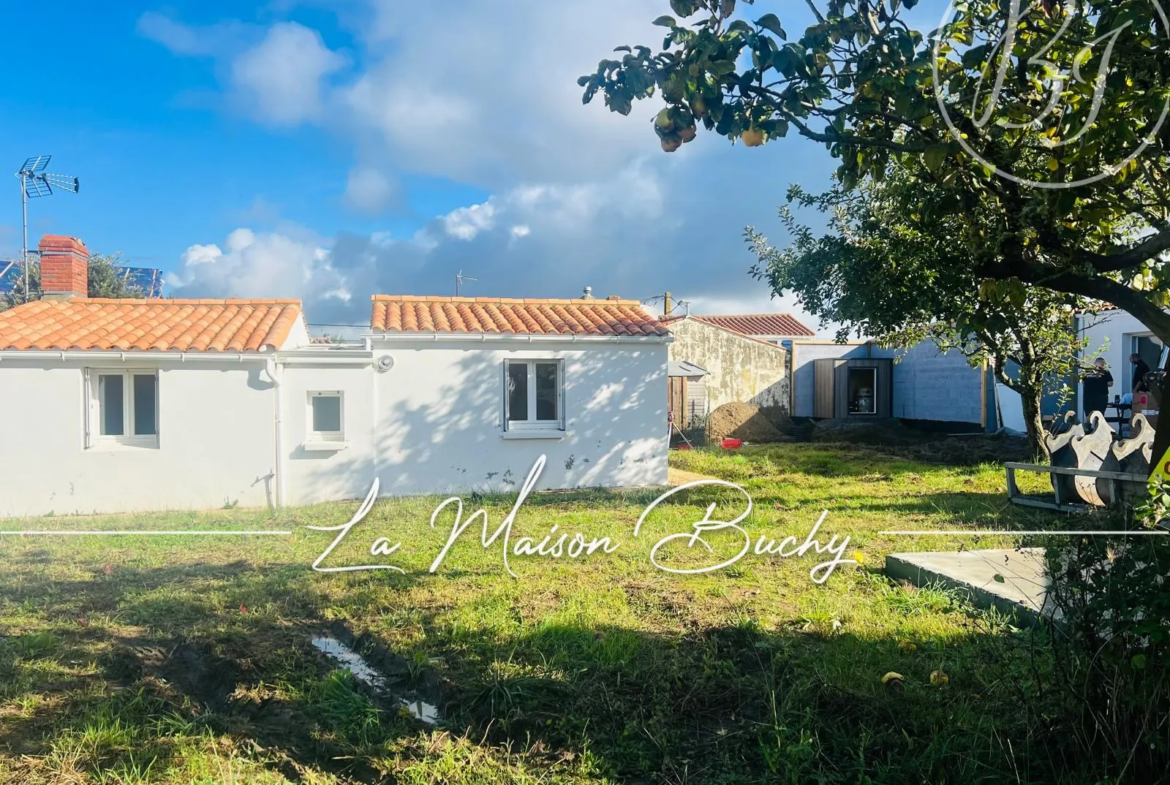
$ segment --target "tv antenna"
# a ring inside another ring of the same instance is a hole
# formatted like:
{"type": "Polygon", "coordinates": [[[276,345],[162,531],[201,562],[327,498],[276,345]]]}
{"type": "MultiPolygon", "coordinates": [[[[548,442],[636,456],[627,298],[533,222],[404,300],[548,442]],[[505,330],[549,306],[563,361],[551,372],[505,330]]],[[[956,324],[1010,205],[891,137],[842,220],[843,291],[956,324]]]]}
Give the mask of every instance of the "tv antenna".
{"type": "Polygon", "coordinates": [[[79,192],[79,181],[77,177],[48,173],[44,171],[52,156],[45,155],[30,158],[25,161],[15,175],[20,183],[22,198],[22,217],[23,239],[21,262],[24,268],[25,300],[30,299],[30,288],[28,254],[28,216],[27,207],[28,199],[52,196],[54,187],[75,194],[79,192]]]}
{"type": "Polygon", "coordinates": [[[456,297],[460,296],[461,285],[463,281],[478,281],[479,279],[463,275],[462,270],[461,269],[455,276],[456,297]]]}

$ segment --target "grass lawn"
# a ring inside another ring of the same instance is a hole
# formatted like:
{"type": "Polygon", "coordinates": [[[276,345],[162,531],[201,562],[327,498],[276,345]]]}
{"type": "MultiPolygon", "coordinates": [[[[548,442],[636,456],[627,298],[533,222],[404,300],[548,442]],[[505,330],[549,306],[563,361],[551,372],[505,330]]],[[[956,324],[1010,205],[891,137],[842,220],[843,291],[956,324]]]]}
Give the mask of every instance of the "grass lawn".
{"type": "MultiPolygon", "coordinates": [[[[504,570],[502,541],[484,549],[473,527],[453,546],[435,575],[427,571],[451,530],[454,511],[448,508],[433,530],[428,522],[439,498],[382,499],[328,557],[325,567],[388,562],[404,569],[320,574],[309,567],[337,534],[304,528],[345,524],[359,507],[353,501],[280,512],[245,510],[3,521],[0,529],[291,529],[286,537],[0,537],[0,781],[16,783],[306,783],[405,782],[863,783],[1094,782],[1089,761],[1077,761],[1044,729],[1056,727],[1048,704],[1029,690],[1031,675],[1049,666],[1029,636],[993,615],[975,612],[946,592],[895,585],[881,574],[885,554],[896,551],[1012,546],[1019,539],[881,537],[882,528],[1053,528],[1061,518],[1007,504],[1002,470],[994,466],[953,468],[913,463],[866,450],[788,444],[733,453],[699,452],[673,455],[674,466],[736,482],[750,492],[756,507],[743,526],[753,534],[803,539],[824,509],[830,510],[818,536],[850,536],[846,556],[862,562],[841,566],[820,586],[808,571],[827,556],[782,557],[750,554],[717,572],[681,576],[653,568],[650,547],[668,533],[688,531],[712,500],[743,506],[732,489],[694,489],[659,505],[635,540],[634,523],[659,491],[538,494],[521,507],[511,539],[564,532],[611,538],[618,550],[576,558],[510,557],[514,578],[504,570]],[[339,669],[311,644],[327,634],[359,651],[387,684],[377,690],[339,669]],[[433,703],[441,719],[429,727],[400,706],[401,695],[433,703]],[[378,536],[403,545],[391,556],[369,556],[378,536]],[[882,685],[889,670],[904,675],[904,689],[882,685]],[[947,671],[950,683],[932,687],[930,673],[947,671]]],[[[659,559],[681,567],[714,564],[712,553],[675,546],[659,559]]],[[[495,530],[513,503],[508,497],[469,501],[464,515],[483,505],[495,530]]],[[[707,537],[720,560],[738,553],[744,539],[723,531],[707,537]]]]}

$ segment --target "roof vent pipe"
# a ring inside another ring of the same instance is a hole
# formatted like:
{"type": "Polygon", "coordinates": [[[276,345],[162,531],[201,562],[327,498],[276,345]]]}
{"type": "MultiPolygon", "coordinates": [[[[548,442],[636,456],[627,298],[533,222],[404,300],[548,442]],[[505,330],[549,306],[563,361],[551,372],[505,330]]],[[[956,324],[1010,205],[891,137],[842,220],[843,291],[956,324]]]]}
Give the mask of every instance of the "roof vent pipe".
{"type": "Polygon", "coordinates": [[[594,299],[592,292],[592,288],[589,286],[584,287],[584,291],[583,295],[581,299],[586,300],[590,300],[594,299]]]}

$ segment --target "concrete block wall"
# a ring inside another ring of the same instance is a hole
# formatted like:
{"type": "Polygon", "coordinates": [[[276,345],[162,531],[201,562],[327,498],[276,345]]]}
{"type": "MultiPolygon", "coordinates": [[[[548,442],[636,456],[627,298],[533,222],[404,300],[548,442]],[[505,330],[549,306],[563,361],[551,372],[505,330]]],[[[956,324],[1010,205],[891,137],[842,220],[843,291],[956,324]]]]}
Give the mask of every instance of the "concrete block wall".
{"type": "Polygon", "coordinates": [[[794,368],[792,374],[794,390],[794,416],[809,417],[813,415],[814,387],[814,359],[900,358],[893,366],[893,414],[895,418],[977,424],[981,422],[983,409],[981,370],[970,366],[964,356],[955,350],[943,354],[932,342],[926,341],[904,350],[894,348],[884,349],[872,344],[798,343],[794,347],[794,368]]]}
{"type": "Polygon", "coordinates": [[[981,422],[983,403],[982,369],[969,366],[966,356],[955,350],[943,353],[930,341],[917,344],[905,352],[893,368],[893,415],[900,418],[976,424],[981,422]]]}

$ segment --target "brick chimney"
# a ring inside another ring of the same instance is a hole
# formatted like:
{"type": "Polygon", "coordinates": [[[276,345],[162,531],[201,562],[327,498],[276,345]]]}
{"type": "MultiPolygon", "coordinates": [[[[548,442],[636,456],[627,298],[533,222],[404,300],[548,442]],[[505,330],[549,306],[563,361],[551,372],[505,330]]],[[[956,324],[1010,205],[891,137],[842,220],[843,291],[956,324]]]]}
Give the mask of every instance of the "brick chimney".
{"type": "Polygon", "coordinates": [[[39,243],[40,257],[42,299],[67,300],[77,297],[83,298],[88,296],[88,265],[89,251],[83,242],[76,238],[57,235],[44,235],[39,243]]]}

